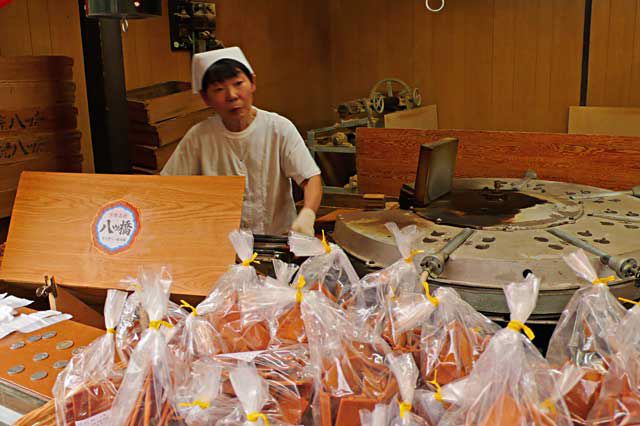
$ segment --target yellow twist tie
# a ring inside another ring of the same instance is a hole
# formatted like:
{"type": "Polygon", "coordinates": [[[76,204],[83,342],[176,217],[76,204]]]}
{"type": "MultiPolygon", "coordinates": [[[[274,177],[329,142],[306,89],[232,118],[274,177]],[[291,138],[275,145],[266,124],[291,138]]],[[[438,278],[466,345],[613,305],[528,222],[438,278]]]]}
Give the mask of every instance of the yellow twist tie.
{"type": "Polygon", "coordinates": [[[541,403],[541,407],[546,409],[553,415],[557,414],[556,413],[556,409],[555,406],[551,400],[550,399],[546,399],[541,403]]]}
{"type": "Polygon", "coordinates": [[[508,328],[515,331],[519,333],[519,332],[524,331],[525,335],[531,340],[533,340],[535,336],[532,330],[528,326],[523,323],[519,321],[513,320],[512,320],[508,323],[507,328],[508,328]]]}
{"type": "Polygon", "coordinates": [[[300,304],[302,301],[303,295],[302,290],[306,284],[306,283],[305,279],[303,275],[299,275],[298,282],[296,286],[296,293],[295,297],[296,303],[300,304]]]}
{"type": "Polygon", "coordinates": [[[242,266],[248,267],[249,266],[253,263],[260,264],[260,262],[256,260],[256,259],[258,255],[256,252],[254,252],[251,258],[242,261],[242,266]]]}
{"type": "Polygon", "coordinates": [[[412,249],[410,253],[410,256],[404,259],[406,263],[407,263],[411,264],[413,261],[415,255],[418,254],[424,253],[424,250],[418,250],[412,249]]]}
{"type": "Polygon", "coordinates": [[[321,241],[326,253],[330,253],[332,250],[329,244],[326,240],[326,236],[325,235],[324,230],[322,230],[322,239],[321,241]]]}
{"type": "Polygon", "coordinates": [[[199,400],[196,400],[190,403],[180,403],[179,406],[184,407],[193,407],[197,406],[204,410],[210,407],[210,403],[199,400]]]}
{"type": "Polygon", "coordinates": [[[428,300],[436,307],[438,307],[439,303],[439,299],[431,295],[428,282],[426,280],[422,282],[425,292],[425,294],[428,300]]]}
{"type": "Polygon", "coordinates": [[[116,334],[116,332],[115,328],[107,328],[106,331],[109,334],[116,334]]]}
{"type": "Polygon", "coordinates": [[[400,412],[400,418],[404,418],[405,414],[412,411],[412,404],[408,402],[404,401],[398,401],[399,408],[400,412]]]}
{"type": "Polygon", "coordinates": [[[437,370],[434,370],[434,378],[432,381],[428,381],[427,383],[432,384],[436,387],[436,392],[434,395],[434,399],[439,402],[443,404],[443,398],[441,392],[441,387],[439,383],[437,381],[437,370]]]}
{"type": "Polygon", "coordinates": [[[612,276],[602,278],[598,278],[593,281],[592,284],[595,285],[600,285],[598,284],[604,285],[608,285],[609,282],[615,281],[615,276],[612,275],[612,276]]]}
{"type": "Polygon", "coordinates": [[[180,307],[184,307],[191,310],[191,315],[196,316],[198,316],[197,309],[193,306],[184,300],[180,300],[181,304],[180,307]]]}
{"type": "Polygon", "coordinates": [[[640,301],[635,301],[621,297],[618,297],[619,300],[625,303],[628,303],[636,305],[640,305],[640,301]]]}
{"type": "Polygon", "coordinates": [[[172,325],[166,321],[162,320],[154,320],[149,322],[149,328],[155,329],[157,330],[159,329],[161,325],[163,325],[168,328],[173,328],[173,325],[172,325]]]}
{"type": "Polygon", "coordinates": [[[265,426],[269,426],[269,421],[266,415],[262,413],[258,412],[252,412],[248,414],[247,415],[247,421],[254,423],[261,419],[263,420],[265,426]]]}

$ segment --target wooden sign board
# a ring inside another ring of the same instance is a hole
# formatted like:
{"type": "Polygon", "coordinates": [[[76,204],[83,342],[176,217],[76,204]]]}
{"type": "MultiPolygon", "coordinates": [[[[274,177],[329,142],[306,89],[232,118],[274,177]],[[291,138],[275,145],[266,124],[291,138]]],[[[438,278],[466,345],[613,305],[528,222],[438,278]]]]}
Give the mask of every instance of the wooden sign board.
{"type": "Polygon", "coordinates": [[[42,285],[45,275],[54,276],[58,285],[75,290],[105,290],[111,288],[123,289],[120,281],[128,276],[136,276],[140,266],[169,265],[173,276],[172,294],[203,296],[208,294],[216,280],[235,261],[235,252],[228,239],[229,231],[239,228],[244,188],[244,176],[170,176],[113,175],[24,172],[19,184],[0,275],[0,279],[11,282],[42,285]]]}

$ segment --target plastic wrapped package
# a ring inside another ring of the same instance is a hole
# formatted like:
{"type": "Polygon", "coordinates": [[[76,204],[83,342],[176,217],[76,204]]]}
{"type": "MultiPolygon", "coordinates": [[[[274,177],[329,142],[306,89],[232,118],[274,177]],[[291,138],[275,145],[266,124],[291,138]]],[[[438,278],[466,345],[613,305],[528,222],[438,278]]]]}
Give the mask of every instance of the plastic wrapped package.
{"type": "Polygon", "coordinates": [[[457,405],[448,410],[441,419],[440,425],[470,426],[553,425],[568,426],[572,424],[569,412],[558,390],[553,370],[530,341],[534,336],[530,329],[524,324],[535,307],[539,288],[539,279],[530,273],[523,282],[510,284],[504,289],[511,315],[511,320],[506,328],[498,331],[491,339],[486,350],[478,359],[471,373],[465,381],[464,392],[457,405]],[[526,336],[520,333],[524,329],[526,336]]]}
{"type": "Polygon", "coordinates": [[[416,226],[412,225],[406,227],[401,230],[395,223],[390,222],[385,225],[395,237],[396,244],[401,255],[400,259],[384,269],[368,274],[353,285],[349,296],[344,305],[358,324],[372,327],[379,333],[397,350],[408,352],[418,350],[420,336],[419,321],[415,321],[416,329],[404,328],[402,332],[397,332],[394,322],[388,319],[388,310],[397,311],[401,314],[410,310],[410,315],[415,316],[413,309],[421,310],[428,307],[421,303],[424,298],[419,295],[420,287],[420,271],[418,267],[422,251],[414,248],[421,235],[416,226]]]}
{"type": "Polygon", "coordinates": [[[589,413],[586,424],[592,426],[609,425],[616,425],[623,426],[640,424],[640,353],[630,348],[617,354],[610,361],[609,370],[604,380],[598,397],[589,413]]]}
{"type": "Polygon", "coordinates": [[[360,409],[373,409],[376,403],[389,403],[398,390],[395,378],[384,361],[385,355],[390,352],[390,348],[382,338],[370,329],[354,326],[347,313],[320,292],[310,292],[305,295],[301,306],[303,319],[308,333],[309,347],[314,374],[315,394],[313,407],[315,424],[322,425],[346,425],[357,424],[360,409]]]}
{"type": "Polygon", "coordinates": [[[256,255],[253,251],[253,235],[249,232],[235,230],[228,235],[241,263],[232,265],[216,282],[211,293],[200,303],[195,308],[183,301],[182,305],[192,311],[182,325],[178,327],[174,337],[169,343],[172,350],[183,362],[190,362],[203,357],[209,357],[219,353],[252,351],[266,349],[270,339],[267,321],[248,321],[243,318],[239,302],[240,295],[250,290],[263,287],[253,265],[256,255]]]}
{"type": "Polygon", "coordinates": [[[171,324],[162,319],[166,317],[169,294],[162,281],[168,278],[165,270],[142,274],[139,293],[140,301],[149,318],[149,328],[144,331],[136,347],[132,353],[123,379],[112,406],[109,424],[118,425],[135,425],[150,426],[179,425],[184,423],[172,402],[174,395],[174,380],[171,373],[181,370],[168,348],[165,334],[161,331],[162,327],[172,328],[171,324]]]}
{"type": "MultiPolygon", "coordinates": [[[[298,270],[298,274],[304,276],[306,280],[307,287],[312,290],[319,289],[337,301],[341,301],[348,293],[352,285],[360,279],[345,252],[337,245],[327,242],[323,234],[323,240],[294,232],[290,232],[288,240],[289,249],[298,257],[310,257],[304,261],[298,270]]],[[[296,277],[293,282],[298,282],[296,277]]]]}
{"type": "MultiPolygon", "coordinates": [[[[616,354],[611,359],[608,372],[604,379],[598,398],[589,413],[587,424],[592,425],[625,425],[640,424],[640,332],[640,306],[634,301],[635,306],[626,313],[617,328],[615,338],[616,354]]],[[[632,302],[625,299],[621,300],[632,302]]]]}
{"type": "Polygon", "coordinates": [[[400,397],[389,405],[378,404],[373,411],[361,410],[360,415],[362,426],[377,425],[386,426],[421,425],[434,426],[438,424],[445,411],[459,400],[464,388],[464,379],[445,386],[441,388],[436,381],[430,382],[437,387],[437,391],[415,389],[419,374],[418,369],[413,358],[410,354],[395,355],[390,353],[387,357],[387,362],[395,376],[400,390],[400,397]]]}
{"type": "Polygon", "coordinates": [[[307,339],[304,324],[302,320],[300,306],[303,296],[303,292],[306,282],[304,276],[299,275],[296,283],[290,287],[289,283],[297,269],[297,265],[291,265],[276,259],[273,263],[276,279],[269,277],[265,279],[262,286],[245,292],[240,295],[240,306],[244,322],[249,324],[259,322],[266,321],[269,325],[271,339],[269,345],[270,347],[285,346],[293,344],[306,343],[307,339]]]}
{"type": "Polygon", "coordinates": [[[458,404],[464,394],[467,378],[460,379],[443,386],[441,386],[437,380],[437,370],[436,373],[436,379],[428,383],[437,389],[433,390],[427,389],[417,389],[414,398],[414,408],[415,412],[432,425],[438,425],[446,411],[458,404]]]}
{"type": "Polygon", "coordinates": [[[396,296],[404,291],[417,292],[421,291],[420,282],[420,276],[421,270],[418,266],[422,257],[424,256],[423,251],[416,249],[417,243],[420,241],[421,233],[415,225],[410,225],[400,229],[394,222],[389,222],[384,225],[393,235],[395,239],[396,245],[401,255],[400,259],[389,266],[383,269],[386,276],[382,277],[388,285],[389,291],[396,296]]]}
{"type": "Polygon", "coordinates": [[[616,353],[614,335],[626,311],[612,294],[605,282],[614,278],[599,279],[589,259],[581,249],[564,257],[565,261],[579,276],[587,281],[589,285],[576,291],[563,311],[549,343],[547,359],[552,367],[562,372],[573,364],[581,369],[582,375],[573,388],[566,393],[565,400],[573,418],[574,424],[585,424],[588,413],[598,397],[601,385],[609,368],[609,360],[616,353]]]}
{"type": "MultiPolygon", "coordinates": [[[[149,318],[140,300],[141,281],[150,279],[146,276],[149,272],[140,267],[137,278],[130,277],[120,282],[124,285],[127,285],[132,292],[127,298],[123,310],[120,321],[117,326],[115,339],[117,352],[120,360],[127,363],[133,351],[140,340],[143,333],[149,326],[149,318]]],[[[180,308],[180,306],[169,300],[166,317],[162,319],[173,326],[182,323],[186,316],[185,311],[180,308]]],[[[171,282],[172,282],[169,268],[162,266],[159,280],[162,287],[169,293],[171,282]]],[[[172,328],[163,328],[162,331],[167,339],[171,339],[176,329],[172,328]]]]}
{"type": "Polygon", "coordinates": [[[273,414],[273,407],[277,407],[277,403],[270,393],[270,385],[258,372],[253,364],[241,362],[236,367],[232,368],[229,374],[229,379],[239,403],[240,407],[236,409],[229,415],[216,423],[217,426],[234,426],[239,425],[252,426],[287,425],[291,424],[277,416],[277,412],[273,414]]]}
{"type": "Polygon", "coordinates": [[[80,421],[107,416],[122,378],[123,370],[115,364],[115,342],[114,338],[115,328],[121,315],[127,295],[126,291],[108,290],[104,308],[105,325],[108,333],[93,341],[87,348],[73,357],[62,372],[57,377],[53,389],[56,408],[56,424],[60,426],[73,425],[80,421]]]}
{"type": "Polygon", "coordinates": [[[387,362],[397,381],[400,393],[398,400],[399,406],[399,412],[397,417],[392,418],[389,424],[391,426],[433,426],[423,418],[413,412],[415,390],[419,375],[419,371],[411,354],[406,354],[398,355],[390,354],[386,356],[387,362]]]}
{"type": "Polygon", "coordinates": [[[436,304],[435,309],[421,322],[422,326],[419,364],[423,381],[428,382],[434,380],[434,372],[438,371],[438,381],[440,385],[445,385],[468,375],[472,370],[477,360],[486,349],[493,335],[499,330],[498,326],[459,297],[458,293],[453,289],[445,287],[439,287],[434,293],[434,297],[430,298],[431,305],[436,304]]]}
{"type": "Polygon", "coordinates": [[[373,410],[364,409],[360,411],[360,420],[362,426],[388,426],[392,414],[389,406],[385,404],[376,404],[373,410]]]}
{"type": "Polygon", "coordinates": [[[237,399],[221,392],[221,383],[222,367],[218,365],[212,359],[203,359],[193,362],[189,380],[185,385],[178,387],[175,393],[175,405],[180,415],[188,426],[209,426],[230,415],[239,405],[237,399]]]}
{"type": "Polygon", "coordinates": [[[269,401],[263,407],[262,412],[271,420],[293,424],[301,424],[309,409],[313,388],[313,377],[308,367],[309,363],[309,351],[305,345],[294,345],[284,348],[272,348],[262,351],[222,354],[213,358],[216,363],[223,368],[223,393],[233,397],[237,396],[233,384],[229,379],[228,372],[248,361],[253,365],[260,376],[268,385],[269,393],[269,401]]]}

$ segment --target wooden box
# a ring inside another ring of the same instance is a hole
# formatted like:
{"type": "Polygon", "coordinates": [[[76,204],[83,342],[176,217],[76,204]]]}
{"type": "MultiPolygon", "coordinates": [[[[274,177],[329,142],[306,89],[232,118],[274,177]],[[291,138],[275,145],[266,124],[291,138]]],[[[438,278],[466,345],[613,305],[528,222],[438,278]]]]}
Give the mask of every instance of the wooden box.
{"type": "Polygon", "coordinates": [[[68,312],[89,324],[102,326],[102,319],[80,305],[102,304],[107,288],[128,289],[121,281],[129,276],[136,276],[140,266],[170,265],[173,278],[172,293],[177,297],[198,298],[208,295],[217,279],[235,260],[235,252],[227,238],[230,231],[239,228],[245,177],[231,176],[146,176],[24,172],[19,184],[0,274],[0,279],[12,284],[35,289],[43,284],[46,276],[55,277],[58,303],[70,302],[65,306],[57,305],[58,310],[68,312]]]}
{"type": "Polygon", "coordinates": [[[190,113],[204,109],[206,106],[199,95],[192,93],[191,85],[185,82],[171,81],[139,89],[133,90],[127,93],[128,105],[128,110],[130,121],[135,121],[143,123],[155,123],[177,117],[186,115],[190,113]]]}
{"type": "Polygon", "coordinates": [[[133,162],[136,166],[152,170],[161,170],[167,162],[179,144],[179,140],[171,144],[159,147],[143,145],[135,145],[133,149],[133,162]]]}
{"type": "Polygon", "coordinates": [[[211,109],[204,109],[202,110],[193,112],[183,116],[173,118],[157,123],[144,124],[131,121],[129,127],[129,140],[131,144],[154,146],[159,147],[171,144],[179,141],[190,128],[214,114],[211,109]]]}

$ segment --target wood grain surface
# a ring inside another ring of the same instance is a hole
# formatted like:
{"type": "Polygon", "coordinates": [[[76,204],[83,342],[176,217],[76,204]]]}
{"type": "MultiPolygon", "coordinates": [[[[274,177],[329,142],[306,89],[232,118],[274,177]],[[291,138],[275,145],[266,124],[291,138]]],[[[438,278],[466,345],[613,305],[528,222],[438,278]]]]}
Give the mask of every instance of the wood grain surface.
{"type": "MultiPolygon", "coordinates": [[[[7,382],[17,387],[28,390],[42,397],[49,398],[53,397],[51,391],[56,379],[57,375],[61,370],[52,368],[55,362],[72,358],[72,351],[76,348],[87,345],[104,333],[104,330],[85,325],[72,320],[68,320],[27,334],[15,332],[0,341],[0,380],[7,382]],[[56,331],[56,336],[50,339],[42,339],[32,343],[27,340],[30,336],[42,334],[49,331],[56,331]],[[25,369],[22,373],[15,375],[8,375],[6,370],[18,364],[24,365],[25,369]],[[44,370],[48,373],[46,378],[38,381],[31,381],[30,377],[33,373],[44,370]],[[74,344],[70,348],[63,350],[56,349],[56,345],[63,340],[71,340],[74,344]],[[41,361],[33,361],[33,355],[43,352],[49,353],[49,357],[41,361]],[[20,341],[26,343],[23,348],[14,350],[8,349],[12,344],[20,341]]],[[[21,308],[19,312],[28,313],[36,312],[30,309],[21,308]]]]}
{"type": "Polygon", "coordinates": [[[596,186],[611,189],[627,189],[640,183],[640,137],[634,137],[513,132],[468,131],[458,130],[411,130],[358,128],[357,133],[357,152],[356,157],[360,192],[382,192],[391,196],[398,196],[402,184],[414,182],[420,145],[447,137],[459,137],[459,146],[455,177],[500,177],[513,178],[522,177],[527,169],[535,169],[540,179],[562,181],[596,186]]]}
{"type": "Polygon", "coordinates": [[[569,133],[574,134],[591,134],[625,136],[640,136],[640,108],[610,107],[585,107],[571,106],[569,114],[569,133]]]}
{"type": "Polygon", "coordinates": [[[101,175],[23,172],[17,193],[0,278],[10,282],[40,284],[44,275],[53,275],[61,286],[76,288],[122,288],[120,280],[137,274],[139,266],[170,265],[174,279],[172,290],[173,294],[207,295],[217,279],[235,259],[235,253],[228,239],[228,233],[239,227],[244,186],[244,177],[190,176],[163,177],[157,176],[101,175]],[[95,218],[103,206],[118,200],[127,201],[140,211],[141,230],[136,240],[129,249],[114,255],[105,254],[94,245],[91,229],[95,218]]]}
{"type": "MultiPolygon", "coordinates": [[[[62,55],[73,59],[73,77],[68,79],[76,84],[75,99],[70,100],[78,110],[78,126],[82,134],[83,171],[91,173],[94,169],[90,125],[81,30],[79,4],[77,0],[22,0],[13,2],[0,9],[0,56],[7,57],[29,55],[62,55]]],[[[40,92],[36,88],[33,92],[32,102],[41,100],[48,92],[40,92]]],[[[0,86],[0,103],[4,109],[8,99],[0,86]]],[[[33,70],[29,73],[42,73],[48,71],[48,66],[33,70]]]]}
{"type": "Polygon", "coordinates": [[[204,109],[193,113],[178,117],[154,124],[148,124],[130,123],[129,132],[130,139],[136,143],[157,146],[161,146],[170,144],[180,140],[189,129],[195,125],[213,115],[212,109],[204,109]]]}

